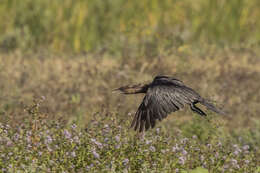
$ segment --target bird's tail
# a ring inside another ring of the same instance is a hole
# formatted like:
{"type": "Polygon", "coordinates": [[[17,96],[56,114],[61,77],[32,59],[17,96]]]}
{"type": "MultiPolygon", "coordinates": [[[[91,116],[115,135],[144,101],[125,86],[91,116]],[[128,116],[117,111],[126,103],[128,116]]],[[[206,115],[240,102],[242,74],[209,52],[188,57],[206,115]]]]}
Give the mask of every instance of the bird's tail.
{"type": "Polygon", "coordinates": [[[208,101],[204,99],[203,99],[199,101],[201,104],[205,106],[209,109],[219,114],[225,115],[226,113],[213,105],[213,104],[208,101]]]}

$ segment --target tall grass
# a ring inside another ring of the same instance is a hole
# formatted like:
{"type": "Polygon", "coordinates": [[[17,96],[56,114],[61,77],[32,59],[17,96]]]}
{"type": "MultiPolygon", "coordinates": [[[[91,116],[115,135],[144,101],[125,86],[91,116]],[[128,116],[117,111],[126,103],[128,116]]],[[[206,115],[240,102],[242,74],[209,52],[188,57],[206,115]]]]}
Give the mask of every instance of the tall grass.
{"type": "Polygon", "coordinates": [[[109,0],[105,1],[101,0],[47,0],[43,1],[39,0],[3,0],[0,4],[0,41],[1,47],[8,48],[17,48],[28,49],[43,46],[59,51],[68,49],[77,52],[93,50],[100,48],[119,49],[129,45],[136,45],[137,48],[141,46],[151,46],[157,48],[161,46],[166,47],[195,41],[224,43],[236,43],[240,42],[249,43],[256,43],[260,41],[260,5],[259,1],[255,0],[248,1],[244,0],[217,0],[205,1],[201,0],[195,1],[190,0],[174,1],[167,0],[163,1],[157,0],[130,1],[116,0],[109,0]]]}

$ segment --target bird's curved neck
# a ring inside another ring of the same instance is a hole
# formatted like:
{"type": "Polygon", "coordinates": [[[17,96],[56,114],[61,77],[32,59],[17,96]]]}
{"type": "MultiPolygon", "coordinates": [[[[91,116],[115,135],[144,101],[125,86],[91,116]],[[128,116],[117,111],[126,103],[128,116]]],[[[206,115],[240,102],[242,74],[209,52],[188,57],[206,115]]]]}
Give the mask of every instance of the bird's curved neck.
{"type": "Polygon", "coordinates": [[[147,92],[149,85],[150,84],[140,84],[136,85],[127,86],[123,87],[117,89],[119,90],[124,94],[132,94],[145,93],[147,92]]]}

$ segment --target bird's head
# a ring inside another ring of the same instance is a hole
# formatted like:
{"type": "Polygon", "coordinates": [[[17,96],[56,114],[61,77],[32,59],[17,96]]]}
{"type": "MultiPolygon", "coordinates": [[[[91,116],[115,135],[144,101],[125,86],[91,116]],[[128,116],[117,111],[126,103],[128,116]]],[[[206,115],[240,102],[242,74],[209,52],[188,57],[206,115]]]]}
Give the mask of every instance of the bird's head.
{"type": "Polygon", "coordinates": [[[114,91],[118,91],[124,94],[133,94],[142,93],[146,93],[147,89],[148,89],[148,85],[146,84],[138,84],[134,85],[129,85],[118,88],[113,90],[114,91]]]}

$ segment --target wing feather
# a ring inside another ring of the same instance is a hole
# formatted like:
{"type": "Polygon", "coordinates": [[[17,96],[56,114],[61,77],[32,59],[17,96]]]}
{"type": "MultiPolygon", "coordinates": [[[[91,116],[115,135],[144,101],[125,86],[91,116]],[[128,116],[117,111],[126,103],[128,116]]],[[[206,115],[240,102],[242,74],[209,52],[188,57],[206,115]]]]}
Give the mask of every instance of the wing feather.
{"type": "Polygon", "coordinates": [[[148,109],[146,112],[146,121],[145,128],[147,131],[150,127],[151,125],[150,121],[151,123],[150,119],[150,115],[148,109]]]}
{"type": "Polygon", "coordinates": [[[177,111],[182,108],[183,108],[185,104],[190,104],[200,95],[197,95],[192,89],[192,93],[188,88],[187,90],[183,84],[182,86],[176,85],[154,85],[156,86],[151,86],[147,91],[146,96],[145,96],[136,113],[132,123],[131,126],[132,127],[140,132],[147,130],[151,127],[152,129],[155,125],[157,120],[161,121],[162,119],[166,118],[169,113],[177,111]]]}

